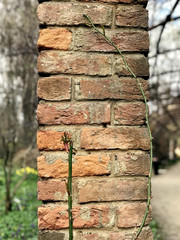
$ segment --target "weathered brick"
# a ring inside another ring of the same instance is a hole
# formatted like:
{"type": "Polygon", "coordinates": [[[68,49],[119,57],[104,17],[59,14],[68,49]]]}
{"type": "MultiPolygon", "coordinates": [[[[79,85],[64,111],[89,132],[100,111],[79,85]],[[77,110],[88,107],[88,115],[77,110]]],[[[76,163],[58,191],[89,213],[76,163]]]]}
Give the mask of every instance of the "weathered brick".
{"type": "MultiPolygon", "coordinates": [[[[148,35],[147,31],[121,30],[112,31],[106,30],[106,34],[117,47],[122,51],[132,52],[139,51],[148,51],[149,47],[149,42],[148,35]]],[[[117,52],[117,50],[109,44],[107,42],[103,36],[98,33],[94,31],[90,30],[78,29],[80,30],[76,30],[75,35],[75,45],[74,49],[76,50],[85,51],[94,51],[113,52],[117,52]]]]}
{"type": "MultiPolygon", "coordinates": [[[[46,2],[54,2],[54,0],[38,0],[39,3],[46,2]]],[[[70,0],[56,0],[56,2],[70,2],[70,0]]]]}
{"type": "MultiPolygon", "coordinates": [[[[141,3],[145,3],[145,4],[149,1],[145,0],[117,0],[118,4],[119,3],[123,2],[121,3],[132,3],[136,4],[141,3]]],[[[109,0],[107,0],[107,1],[108,1],[109,0]]],[[[114,0],[112,0],[112,1],[113,1],[114,0]]],[[[115,1],[116,1],[116,0],[115,0],[115,1]]]]}
{"type": "Polygon", "coordinates": [[[38,240],[65,240],[65,235],[66,234],[62,233],[55,231],[50,231],[52,232],[46,231],[39,231],[38,238],[38,240]]]}
{"type": "MultiPolygon", "coordinates": [[[[126,78],[120,77],[122,78],[106,79],[99,78],[95,79],[88,79],[80,78],[75,80],[75,96],[76,100],[82,100],[87,99],[91,100],[100,99],[98,100],[108,99],[131,100],[142,100],[143,98],[140,90],[138,85],[137,84],[135,79],[131,78],[126,78]]],[[[140,81],[147,98],[149,97],[148,88],[148,81],[139,78],[140,81]]]]}
{"type": "Polygon", "coordinates": [[[55,25],[78,25],[87,23],[87,21],[83,15],[84,14],[88,15],[91,19],[94,24],[100,24],[108,26],[111,24],[112,18],[112,8],[111,6],[107,6],[94,4],[89,4],[83,3],[85,4],[73,3],[59,3],[55,2],[49,3],[51,2],[46,2],[39,5],[37,10],[37,14],[39,19],[40,24],[55,25]]]}
{"type": "MultiPolygon", "coordinates": [[[[121,240],[119,239],[126,240],[132,240],[132,236],[134,236],[135,238],[137,231],[136,227],[134,231],[130,230],[126,230],[122,233],[124,234],[118,232],[110,234],[110,238],[106,240],[121,240]]],[[[144,227],[142,230],[142,231],[137,239],[138,240],[153,240],[153,235],[151,229],[148,227],[144,227]]]]}
{"type": "MultiPolygon", "coordinates": [[[[40,230],[39,232],[39,236],[38,240],[69,240],[69,230],[67,229],[53,230],[49,230],[43,229],[45,230],[40,230]]],[[[75,240],[79,240],[79,236],[77,236],[78,229],[74,229],[73,232],[73,239],[75,240]]]]}
{"type": "MultiPolygon", "coordinates": [[[[138,54],[134,54],[136,55],[124,55],[125,58],[129,67],[134,73],[137,76],[149,76],[149,65],[147,57],[143,56],[145,55],[138,54]]],[[[120,57],[116,57],[115,70],[115,71],[118,75],[122,75],[123,76],[127,75],[131,76],[131,74],[127,69],[124,64],[123,59],[120,57]]]]}
{"type": "Polygon", "coordinates": [[[94,233],[90,232],[90,233],[85,232],[81,232],[80,235],[80,236],[79,240],[107,240],[107,235],[104,234],[104,232],[96,233],[98,232],[94,233]]]}
{"type": "Polygon", "coordinates": [[[145,103],[139,102],[132,102],[124,103],[118,102],[120,103],[116,103],[114,107],[114,122],[115,124],[126,125],[141,125],[145,123],[146,116],[145,118],[146,108],[145,103]]]}
{"type": "Polygon", "coordinates": [[[110,201],[127,200],[142,200],[147,199],[147,187],[148,179],[144,178],[138,179],[127,179],[111,178],[113,179],[89,180],[79,180],[78,183],[78,197],[79,203],[92,202],[110,201]]]}
{"type": "MultiPolygon", "coordinates": [[[[39,3],[46,2],[50,2],[55,0],[38,0],[39,3]]],[[[70,2],[70,0],[56,0],[56,2],[70,2]]]]}
{"type": "Polygon", "coordinates": [[[65,53],[67,54],[57,51],[52,51],[48,50],[50,51],[42,51],[39,56],[38,61],[38,71],[41,73],[49,73],[54,74],[58,73],[77,74],[94,75],[98,75],[102,76],[111,75],[111,56],[107,55],[102,55],[82,53],[65,53]]]}
{"type": "Polygon", "coordinates": [[[128,6],[123,5],[119,5],[117,8],[116,13],[116,25],[122,27],[122,26],[129,27],[138,27],[147,28],[148,26],[148,11],[141,5],[126,5],[128,6]]]}
{"type": "MultiPolygon", "coordinates": [[[[74,207],[72,213],[73,211],[73,219],[74,217],[73,226],[75,228],[99,228],[104,226],[109,225],[110,219],[111,210],[109,206],[104,205],[102,206],[97,205],[99,206],[78,207],[74,207]]],[[[55,207],[39,207],[38,212],[38,226],[40,230],[46,229],[53,230],[68,228],[68,216],[67,207],[57,207],[53,206],[55,207]]]]}
{"type": "Polygon", "coordinates": [[[37,133],[37,145],[39,150],[64,150],[64,145],[61,139],[64,134],[64,132],[59,132],[51,130],[39,130],[37,133]]]}
{"type": "Polygon", "coordinates": [[[83,148],[87,150],[98,149],[123,149],[121,150],[130,149],[136,149],[149,150],[150,144],[147,128],[143,128],[121,127],[118,128],[84,128],[81,134],[81,148],[83,148]]]}
{"type": "MultiPolygon", "coordinates": [[[[126,203],[119,207],[117,214],[118,218],[118,220],[117,224],[119,228],[126,228],[140,226],[142,222],[145,212],[147,204],[146,202],[138,202],[134,203],[126,203]]],[[[152,219],[152,215],[150,210],[146,220],[145,225],[149,224],[149,223],[152,219]]]]}
{"type": "Polygon", "coordinates": [[[60,101],[61,100],[70,100],[71,96],[71,78],[67,77],[45,77],[47,78],[43,78],[39,79],[37,86],[37,96],[42,99],[47,100],[56,100],[60,101]]]}
{"type": "Polygon", "coordinates": [[[95,2],[93,1],[98,2],[113,3],[123,3],[127,4],[131,3],[138,4],[147,4],[147,0],[79,0],[77,1],[86,2],[95,2]]]}
{"type": "Polygon", "coordinates": [[[48,201],[52,200],[56,201],[60,200],[63,201],[67,201],[68,195],[67,197],[67,192],[65,182],[63,181],[39,181],[38,184],[38,200],[44,201],[48,201]]]}
{"type": "Polygon", "coordinates": [[[66,124],[64,125],[71,124],[91,124],[98,123],[96,124],[105,123],[110,123],[110,104],[103,102],[99,103],[77,103],[73,104],[65,103],[52,103],[40,104],[37,109],[37,117],[39,124],[53,125],[54,124],[66,124]]]}
{"type": "MultiPolygon", "coordinates": [[[[132,240],[132,236],[136,234],[137,228],[136,230],[126,229],[120,230],[120,228],[117,232],[115,231],[107,231],[103,230],[98,232],[93,231],[89,232],[91,231],[84,232],[86,231],[80,232],[78,239],[77,237],[77,240],[132,240]]],[[[137,239],[138,240],[153,240],[153,235],[151,229],[148,227],[144,227],[141,233],[137,239]]]]}
{"type": "Polygon", "coordinates": [[[150,167],[150,158],[149,154],[125,154],[119,153],[115,155],[115,159],[116,158],[114,165],[115,163],[115,170],[114,174],[115,176],[132,175],[141,175],[148,176],[150,167]]]}
{"type": "Polygon", "coordinates": [[[53,29],[46,28],[48,29],[44,29],[40,30],[39,35],[38,44],[37,42],[38,47],[40,50],[45,49],[51,49],[64,50],[68,50],[69,47],[71,43],[72,38],[72,34],[68,29],[62,28],[51,28],[53,29]]]}
{"type": "MultiPolygon", "coordinates": [[[[107,154],[99,154],[101,155],[95,154],[90,154],[86,156],[77,156],[79,155],[74,156],[74,159],[72,169],[72,175],[75,176],[89,176],[102,175],[106,175],[110,174],[110,166],[109,168],[111,157],[107,154]]],[[[38,172],[40,177],[53,178],[60,178],[67,177],[68,175],[68,163],[63,159],[64,158],[53,161],[53,163],[48,163],[45,156],[42,156],[38,157],[38,172]]]]}

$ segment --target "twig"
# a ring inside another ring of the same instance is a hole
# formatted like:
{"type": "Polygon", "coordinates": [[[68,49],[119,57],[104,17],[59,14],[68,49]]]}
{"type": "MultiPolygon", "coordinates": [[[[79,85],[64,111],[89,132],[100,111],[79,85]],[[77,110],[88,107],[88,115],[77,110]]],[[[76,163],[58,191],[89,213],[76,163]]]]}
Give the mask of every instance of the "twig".
{"type": "Polygon", "coordinates": [[[148,108],[147,99],[141,84],[139,80],[129,66],[124,56],[119,48],[106,36],[104,28],[102,33],[92,22],[88,16],[84,14],[84,16],[88,21],[93,28],[101,35],[102,35],[109,44],[115,48],[122,58],[125,66],[126,68],[130,73],[136,81],[139,87],[145,103],[146,107],[146,122],[150,140],[150,169],[148,179],[148,197],[147,204],[144,216],[141,224],[138,231],[135,236],[134,240],[136,240],[140,234],[144,226],[149,210],[151,199],[151,183],[152,167],[153,153],[152,136],[149,121],[149,113],[148,108]]]}

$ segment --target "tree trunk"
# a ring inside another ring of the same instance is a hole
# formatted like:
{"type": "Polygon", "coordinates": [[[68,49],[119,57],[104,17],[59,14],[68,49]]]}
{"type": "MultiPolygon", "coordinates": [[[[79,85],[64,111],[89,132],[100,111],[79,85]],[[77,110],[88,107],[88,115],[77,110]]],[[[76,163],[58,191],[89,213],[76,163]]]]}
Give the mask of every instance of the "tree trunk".
{"type": "Polygon", "coordinates": [[[5,213],[8,214],[8,212],[12,211],[12,201],[10,189],[11,187],[11,171],[9,171],[10,169],[9,170],[7,164],[6,166],[6,161],[4,161],[4,165],[5,181],[5,188],[6,192],[5,199],[5,213]]]}
{"type": "Polygon", "coordinates": [[[11,210],[12,212],[12,200],[10,195],[10,191],[9,190],[10,186],[8,187],[6,187],[6,199],[5,204],[6,202],[5,206],[6,204],[5,209],[5,214],[8,214],[11,210]]]}

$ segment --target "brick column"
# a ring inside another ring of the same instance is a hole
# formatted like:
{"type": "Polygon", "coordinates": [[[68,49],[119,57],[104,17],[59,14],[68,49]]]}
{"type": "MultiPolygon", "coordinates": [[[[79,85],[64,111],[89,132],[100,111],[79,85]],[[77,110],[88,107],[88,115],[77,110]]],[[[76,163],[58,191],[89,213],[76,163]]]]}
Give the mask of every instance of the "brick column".
{"type": "MultiPolygon", "coordinates": [[[[148,16],[145,8],[146,0],[106,0],[96,1],[86,0],[84,1],[40,1],[37,11],[40,25],[40,31],[38,43],[39,53],[38,64],[39,80],[37,90],[37,94],[40,99],[37,114],[39,125],[39,130],[37,134],[37,142],[40,153],[38,160],[38,169],[40,180],[38,184],[38,199],[42,201],[42,206],[38,209],[39,221],[39,240],[68,240],[68,232],[67,196],[64,180],[67,176],[68,167],[67,156],[62,143],[60,141],[64,131],[71,134],[75,148],[77,152],[73,160],[73,188],[74,240],[130,240],[133,233],[141,223],[145,211],[147,196],[147,187],[149,167],[149,139],[145,121],[145,105],[136,81],[132,78],[126,69],[121,58],[112,47],[107,44],[103,38],[86,25],[82,14],[87,14],[95,24],[103,24],[107,34],[123,52],[131,68],[140,79],[147,96],[148,94],[148,78],[149,70],[147,55],[149,45],[147,29],[148,16]]],[[[144,240],[152,240],[152,235],[148,226],[150,215],[139,239],[144,240]]]]}

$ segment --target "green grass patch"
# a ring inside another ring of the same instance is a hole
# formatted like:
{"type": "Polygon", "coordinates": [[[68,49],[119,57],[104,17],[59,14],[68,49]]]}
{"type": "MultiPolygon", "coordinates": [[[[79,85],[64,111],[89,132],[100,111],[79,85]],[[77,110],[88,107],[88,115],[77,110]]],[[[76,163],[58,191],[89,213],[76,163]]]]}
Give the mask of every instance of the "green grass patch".
{"type": "MultiPolygon", "coordinates": [[[[37,207],[41,204],[37,199],[37,182],[38,176],[31,172],[27,176],[27,178],[22,184],[16,193],[13,202],[12,212],[7,215],[4,214],[5,206],[5,185],[4,178],[2,170],[0,172],[0,240],[6,240],[6,239],[10,240],[16,239],[37,240],[37,234],[38,230],[37,223],[37,207]]],[[[12,189],[16,184],[22,177],[16,174],[18,172],[14,171],[12,181],[12,189]]]]}

